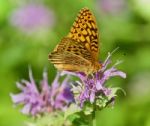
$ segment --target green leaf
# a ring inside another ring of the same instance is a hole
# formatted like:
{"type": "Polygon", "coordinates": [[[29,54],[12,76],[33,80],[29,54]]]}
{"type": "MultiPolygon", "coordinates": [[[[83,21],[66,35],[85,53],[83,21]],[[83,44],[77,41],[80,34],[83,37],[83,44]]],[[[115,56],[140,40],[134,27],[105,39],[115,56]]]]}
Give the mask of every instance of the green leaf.
{"type": "Polygon", "coordinates": [[[43,116],[36,118],[37,119],[31,122],[27,123],[26,122],[27,126],[62,126],[64,123],[65,122],[62,114],[58,113],[56,114],[47,114],[46,116],[46,114],[43,116]]]}
{"type": "Polygon", "coordinates": [[[71,116],[76,113],[81,111],[81,108],[78,108],[80,107],[75,104],[71,104],[69,108],[65,111],[64,116],[65,121],[69,116],[71,116]]]}
{"type": "Polygon", "coordinates": [[[116,87],[115,88],[111,88],[111,93],[108,97],[109,101],[112,97],[114,97],[118,95],[116,94],[118,90],[121,90],[124,94],[125,96],[126,94],[126,93],[122,88],[116,87]]]}
{"type": "Polygon", "coordinates": [[[83,110],[85,115],[90,115],[93,111],[93,104],[92,104],[89,102],[85,102],[84,105],[83,110]]]}
{"type": "Polygon", "coordinates": [[[73,115],[68,116],[67,120],[69,120],[71,122],[75,121],[75,120],[80,118],[80,116],[77,112],[76,114],[71,114],[73,115]]]}

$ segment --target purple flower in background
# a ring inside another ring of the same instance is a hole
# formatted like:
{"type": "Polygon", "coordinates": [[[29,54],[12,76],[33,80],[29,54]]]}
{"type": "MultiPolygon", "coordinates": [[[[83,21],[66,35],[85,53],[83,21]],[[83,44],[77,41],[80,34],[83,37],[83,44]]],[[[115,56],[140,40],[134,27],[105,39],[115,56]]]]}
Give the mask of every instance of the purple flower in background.
{"type": "Polygon", "coordinates": [[[10,19],[10,23],[14,26],[25,32],[30,32],[28,33],[35,32],[37,30],[42,29],[40,28],[44,29],[48,29],[48,28],[53,26],[54,22],[54,15],[52,11],[52,10],[49,9],[43,5],[39,4],[35,4],[31,3],[33,4],[27,4],[15,9],[11,14],[10,19]]]}
{"type": "Polygon", "coordinates": [[[101,8],[104,13],[113,14],[117,14],[123,11],[123,9],[124,11],[126,7],[126,3],[125,0],[99,0],[98,2],[100,3],[96,4],[100,6],[98,7],[101,8]]]}
{"type": "MultiPolygon", "coordinates": [[[[81,107],[83,107],[84,103],[85,102],[87,101],[93,104],[98,99],[104,98],[104,97],[108,98],[107,101],[108,103],[112,103],[114,100],[115,95],[116,97],[116,89],[119,89],[117,88],[109,88],[105,86],[106,81],[112,77],[117,76],[119,76],[123,78],[126,78],[126,74],[123,72],[116,69],[116,65],[120,63],[118,62],[113,66],[109,68],[108,67],[109,64],[111,64],[111,60],[110,59],[111,55],[110,52],[108,56],[102,65],[102,68],[97,72],[90,76],[86,76],[85,74],[78,73],[74,74],[76,73],[67,72],[63,72],[63,74],[71,74],[80,78],[80,81],[76,81],[76,82],[72,84],[72,91],[74,92],[75,96],[74,96],[77,103],[80,104],[81,107]]],[[[107,103],[106,104],[107,106],[107,103]]]]}
{"type": "Polygon", "coordinates": [[[68,84],[68,76],[62,81],[61,86],[59,81],[60,75],[60,73],[57,73],[56,77],[51,86],[49,86],[46,72],[43,73],[43,79],[40,84],[39,91],[36,84],[33,78],[31,70],[29,72],[30,81],[22,80],[21,83],[17,83],[17,87],[21,90],[21,92],[17,94],[11,94],[12,101],[17,105],[18,104],[22,104],[23,106],[22,113],[29,115],[35,116],[39,114],[51,112],[58,110],[64,111],[74,100],[73,95],[68,84]]]}

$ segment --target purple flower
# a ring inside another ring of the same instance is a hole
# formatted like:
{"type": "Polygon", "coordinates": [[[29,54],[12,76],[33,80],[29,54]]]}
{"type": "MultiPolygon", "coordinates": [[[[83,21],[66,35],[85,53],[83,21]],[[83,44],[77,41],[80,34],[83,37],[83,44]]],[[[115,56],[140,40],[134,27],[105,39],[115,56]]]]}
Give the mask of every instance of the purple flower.
{"type": "Polygon", "coordinates": [[[109,68],[108,67],[111,63],[111,58],[110,60],[111,55],[110,52],[108,56],[102,65],[102,68],[97,72],[93,74],[90,76],[86,76],[85,74],[77,73],[63,72],[63,74],[71,74],[79,77],[80,79],[80,81],[76,81],[75,83],[72,83],[72,91],[73,91],[75,95],[75,99],[78,104],[80,104],[81,108],[82,106],[83,108],[84,102],[88,101],[93,104],[95,101],[96,103],[98,99],[99,100],[105,97],[106,99],[107,97],[107,102],[114,101],[114,97],[117,95],[113,92],[116,91],[116,88],[110,88],[105,86],[106,81],[112,77],[117,76],[119,76],[123,78],[126,78],[126,74],[123,72],[116,69],[116,65],[117,65],[121,62],[117,62],[116,64],[109,68]]]}
{"type": "Polygon", "coordinates": [[[125,0],[99,0],[98,3],[99,1],[98,5],[100,5],[99,9],[100,7],[104,13],[113,14],[117,14],[123,11],[124,10],[125,10],[126,5],[125,0]]]}
{"type": "Polygon", "coordinates": [[[23,106],[22,113],[29,115],[35,116],[39,114],[51,112],[57,110],[59,110],[64,111],[74,100],[73,95],[68,84],[68,76],[62,81],[61,86],[59,81],[60,75],[60,73],[57,73],[56,77],[51,86],[49,86],[46,72],[43,73],[43,79],[40,84],[39,91],[34,80],[32,74],[31,69],[29,72],[30,81],[22,80],[21,83],[17,83],[17,87],[21,90],[21,92],[17,94],[11,94],[12,101],[17,105],[18,104],[22,104],[23,106]]]}
{"type": "Polygon", "coordinates": [[[33,4],[29,3],[31,4],[27,4],[15,9],[11,14],[10,18],[10,22],[13,26],[17,27],[24,32],[31,33],[31,32],[35,32],[37,30],[44,29],[48,29],[48,28],[53,26],[54,22],[54,16],[53,12],[43,5],[39,4],[31,3],[33,4]]]}

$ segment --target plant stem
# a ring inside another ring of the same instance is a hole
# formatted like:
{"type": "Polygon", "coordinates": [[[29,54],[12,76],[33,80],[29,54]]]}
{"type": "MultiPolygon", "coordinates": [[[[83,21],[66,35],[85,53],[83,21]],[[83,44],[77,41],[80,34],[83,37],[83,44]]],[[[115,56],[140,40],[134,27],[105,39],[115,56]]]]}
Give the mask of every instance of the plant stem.
{"type": "Polygon", "coordinates": [[[96,120],[95,115],[95,111],[93,111],[92,116],[92,120],[93,126],[96,126],[96,120]]]}
{"type": "Polygon", "coordinates": [[[93,110],[93,112],[90,116],[89,122],[89,126],[96,126],[96,125],[95,112],[93,110]]]}

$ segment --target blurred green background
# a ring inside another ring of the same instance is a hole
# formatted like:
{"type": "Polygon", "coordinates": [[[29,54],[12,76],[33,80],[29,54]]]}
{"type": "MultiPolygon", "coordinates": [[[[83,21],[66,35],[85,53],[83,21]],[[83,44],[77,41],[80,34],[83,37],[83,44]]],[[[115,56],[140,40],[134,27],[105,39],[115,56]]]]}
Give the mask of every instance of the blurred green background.
{"type": "Polygon", "coordinates": [[[98,126],[150,126],[150,1],[148,0],[61,0],[0,0],[0,126],[19,126],[23,125],[23,121],[28,118],[19,112],[20,109],[14,109],[13,105],[10,98],[10,92],[17,93],[18,91],[15,83],[23,78],[28,80],[28,66],[32,67],[34,77],[37,82],[42,78],[42,71],[45,66],[48,70],[49,82],[51,82],[55,76],[56,70],[48,60],[48,54],[63,37],[67,35],[79,10],[84,7],[88,7],[95,15],[100,33],[100,60],[103,61],[107,55],[107,53],[113,50],[117,47],[120,47],[118,51],[113,55],[113,61],[120,60],[125,61],[117,67],[127,73],[127,79],[114,78],[108,81],[108,84],[121,87],[126,91],[127,95],[125,97],[122,93],[118,93],[114,109],[108,108],[96,113],[97,122],[98,126]]]}

